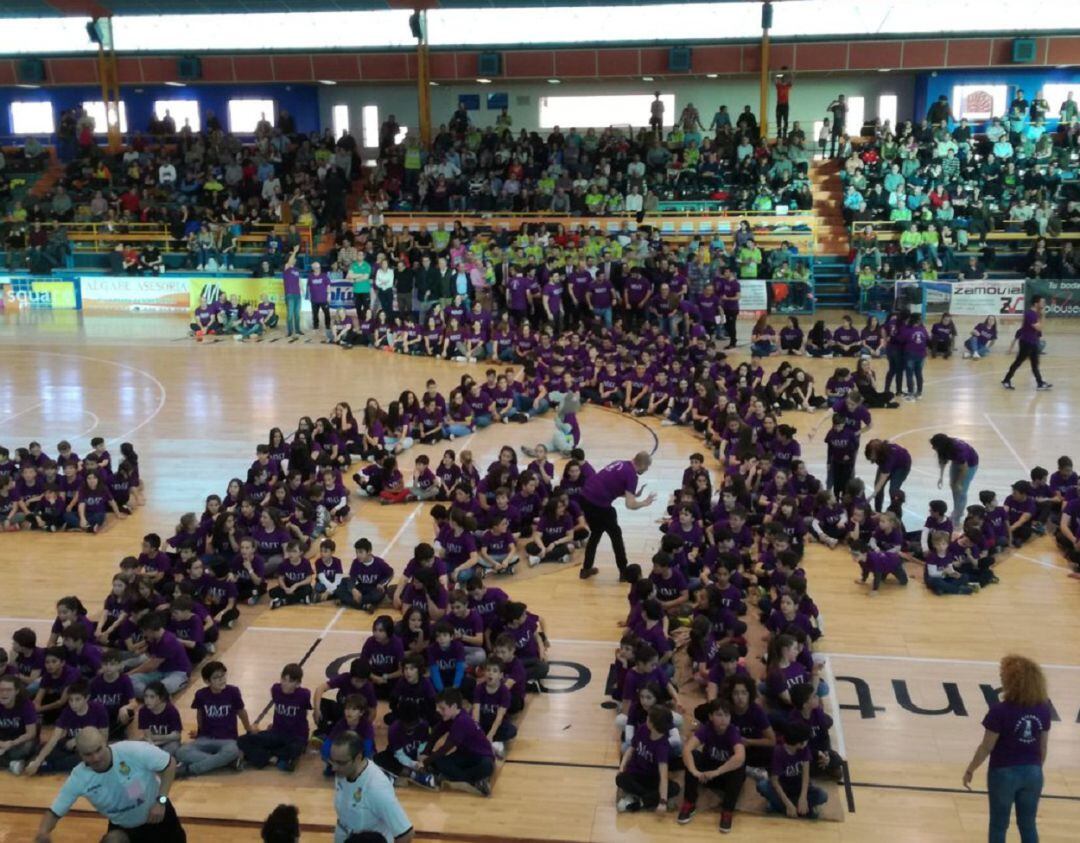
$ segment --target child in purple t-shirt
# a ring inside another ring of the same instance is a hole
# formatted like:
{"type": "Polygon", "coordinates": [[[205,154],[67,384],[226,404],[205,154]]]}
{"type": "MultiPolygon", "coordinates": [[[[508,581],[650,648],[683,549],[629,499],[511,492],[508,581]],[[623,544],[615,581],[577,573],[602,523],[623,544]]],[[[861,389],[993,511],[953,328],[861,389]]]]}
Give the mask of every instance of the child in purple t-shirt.
{"type": "Polygon", "coordinates": [[[621,794],[615,806],[619,812],[638,811],[644,808],[654,809],[659,813],[665,813],[668,808],[668,802],[680,793],[679,785],[669,779],[670,746],[668,736],[673,724],[672,712],[663,705],[655,705],[649,712],[646,722],[647,728],[636,730],[632,743],[624,752],[616,779],[616,785],[621,794]]]}
{"type": "Polygon", "coordinates": [[[206,685],[195,693],[191,706],[197,713],[197,734],[194,740],[181,746],[177,751],[178,773],[180,777],[202,775],[221,768],[241,765],[243,756],[239,747],[237,721],[241,722],[249,735],[253,731],[239,687],[227,684],[227,671],[224,663],[212,661],[202,666],[201,675],[206,685]]]}
{"type": "Polygon", "coordinates": [[[308,713],[312,708],[310,691],[302,687],[303,673],[300,664],[290,663],[283,668],[279,682],[273,685],[270,693],[273,716],[271,728],[260,732],[250,732],[238,738],[238,744],[246,763],[260,769],[272,764],[286,772],[294,771],[298,760],[305,750],[309,734],[308,713]]]}

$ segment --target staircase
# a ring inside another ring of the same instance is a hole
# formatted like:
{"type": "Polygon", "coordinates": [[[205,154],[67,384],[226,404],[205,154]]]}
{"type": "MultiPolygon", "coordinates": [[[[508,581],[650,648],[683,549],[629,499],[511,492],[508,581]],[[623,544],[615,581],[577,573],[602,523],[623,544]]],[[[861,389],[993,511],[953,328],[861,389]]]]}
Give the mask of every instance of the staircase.
{"type": "Polygon", "coordinates": [[[842,308],[854,308],[857,303],[857,292],[850,276],[848,257],[850,246],[848,233],[841,210],[843,190],[839,175],[840,163],[834,160],[812,162],[809,173],[814,200],[814,209],[818,222],[818,232],[814,263],[814,272],[817,307],[842,308]]]}
{"type": "Polygon", "coordinates": [[[58,158],[54,150],[50,150],[48,162],[41,175],[37,178],[29,192],[33,197],[42,198],[49,196],[54,188],[61,180],[64,174],[64,165],[58,158]]]}

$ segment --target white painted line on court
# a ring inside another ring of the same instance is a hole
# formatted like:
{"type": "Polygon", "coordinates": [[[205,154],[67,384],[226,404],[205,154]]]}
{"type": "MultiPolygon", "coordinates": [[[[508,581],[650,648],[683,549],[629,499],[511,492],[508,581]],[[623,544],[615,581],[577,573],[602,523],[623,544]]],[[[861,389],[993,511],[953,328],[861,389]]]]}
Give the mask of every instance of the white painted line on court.
{"type": "Polygon", "coordinates": [[[1029,467],[1020,456],[1009,440],[993,420],[989,413],[984,412],[983,416],[1021,467],[1025,472],[1029,472],[1029,467]]]}
{"type": "Polygon", "coordinates": [[[1016,551],[1013,551],[1008,558],[1016,558],[1053,570],[1067,572],[1068,567],[1058,565],[1023,554],[1016,551]]]}
{"type": "Polygon", "coordinates": [[[44,402],[39,402],[29,406],[22,410],[0,420],[0,424],[4,424],[30,412],[42,406],[44,402]]]}
{"type": "MultiPolygon", "coordinates": [[[[938,663],[948,665],[962,664],[967,665],[974,665],[999,666],[999,661],[942,658],[855,653],[837,652],[824,654],[829,658],[903,662],[910,663],[938,663]]],[[[1080,665],[1072,665],[1050,664],[1041,663],[1040,667],[1061,670],[1080,671],[1080,665]]]]}
{"type": "Polygon", "coordinates": [[[825,662],[825,676],[829,689],[830,706],[832,710],[832,718],[836,733],[837,745],[837,750],[842,759],[847,759],[846,744],[837,694],[837,685],[830,658],[826,655],[825,662]]]}
{"type": "Polygon", "coordinates": [[[52,352],[32,349],[30,353],[57,357],[82,359],[113,366],[125,370],[137,373],[151,380],[156,386],[160,392],[157,406],[144,420],[128,431],[107,440],[110,443],[123,441],[152,421],[163,409],[167,399],[167,390],[163,383],[148,371],[140,368],[104,358],[100,358],[81,354],[52,352]]]}

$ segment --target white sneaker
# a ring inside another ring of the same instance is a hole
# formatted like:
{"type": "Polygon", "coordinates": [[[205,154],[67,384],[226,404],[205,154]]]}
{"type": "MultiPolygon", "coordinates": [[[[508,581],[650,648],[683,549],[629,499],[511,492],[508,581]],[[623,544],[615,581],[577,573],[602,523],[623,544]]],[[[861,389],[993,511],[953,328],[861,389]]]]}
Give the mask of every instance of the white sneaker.
{"type": "Polygon", "coordinates": [[[661,426],[664,427],[676,426],[676,422],[670,419],[665,418],[661,423],[661,426]]]}
{"type": "Polygon", "coordinates": [[[460,356],[456,356],[452,359],[456,362],[467,362],[467,358],[464,356],[458,355],[460,356]]]}
{"type": "Polygon", "coordinates": [[[16,776],[20,776],[25,769],[27,763],[23,760],[13,760],[8,763],[8,768],[11,773],[16,776]]]}
{"type": "Polygon", "coordinates": [[[502,759],[506,758],[505,744],[501,741],[495,741],[491,744],[497,758],[502,759]]]}
{"type": "Polygon", "coordinates": [[[745,771],[749,777],[755,781],[762,781],[767,779],[768,775],[763,768],[748,766],[745,771]]]}
{"type": "Polygon", "coordinates": [[[541,561],[541,557],[533,555],[530,555],[528,558],[529,567],[534,567],[538,565],[541,561]]]}
{"type": "Polygon", "coordinates": [[[617,812],[622,813],[640,808],[640,802],[636,797],[626,796],[617,801],[616,806],[617,812]]]}
{"type": "Polygon", "coordinates": [[[969,359],[973,357],[972,353],[965,351],[962,355],[962,359],[969,359]]]}

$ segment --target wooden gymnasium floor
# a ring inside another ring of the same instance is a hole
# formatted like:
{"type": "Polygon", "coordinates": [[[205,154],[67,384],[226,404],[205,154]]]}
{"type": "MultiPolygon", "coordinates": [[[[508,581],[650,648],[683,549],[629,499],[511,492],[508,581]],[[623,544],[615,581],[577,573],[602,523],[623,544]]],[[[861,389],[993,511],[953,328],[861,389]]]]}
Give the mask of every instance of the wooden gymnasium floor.
{"type": "MultiPolygon", "coordinates": [[[[0,440],[12,447],[39,438],[50,453],[66,437],[83,453],[90,435],[134,442],[142,458],[149,505],[101,535],[10,535],[0,539],[0,642],[26,623],[46,632],[56,597],[76,591],[91,608],[99,606],[119,557],[135,551],[145,531],[167,533],[178,517],[243,472],[270,426],[291,427],[300,415],[323,415],[342,398],[357,406],[371,393],[383,401],[433,375],[444,392],[465,366],[308,344],[196,344],[183,339],[184,321],[172,316],[9,311],[0,318],[0,440]]],[[[1080,595],[1045,537],[1002,562],[1002,584],[974,597],[933,598],[916,580],[904,591],[889,586],[872,602],[852,582],[855,568],[845,555],[811,546],[806,561],[813,593],[824,614],[832,713],[840,706],[835,742],[851,763],[850,806],[841,791],[844,821],[812,824],[738,814],[735,832],[778,841],[973,841],[985,839],[985,797],[960,790],[960,777],[977,740],[986,704],[982,686],[994,687],[999,656],[1015,649],[1045,663],[1060,719],[1053,730],[1040,820],[1044,841],[1075,840],[1080,821],[1080,595]]],[[[673,816],[615,814],[613,778],[617,757],[609,712],[600,708],[603,684],[626,602],[603,550],[600,576],[582,585],[575,567],[542,566],[507,583],[512,594],[543,616],[553,642],[551,692],[533,699],[491,799],[404,790],[402,800],[424,839],[611,841],[705,840],[716,835],[716,813],[704,810],[690,825],[676,828],[673,816]]],[[[925,401],[874,414],[874,433],[902,440],[917,460],[907,488],[913,520],[922,521],[928,499],[939,496],[928,436],[943,429],[973,441],[983,457],[976,487],[1004,490],[1036,463],[1050,467],[1062,452],[1078,455],[1071,423],[1077,400],[1069,382],[1080,338],[1062,321],[1053,324],[1045,370],[1057,388],[1036,395],[1027,373],[1017,377],[1017,392],[1005,392],[997,385],[1006,361],[1002,349],[985,361],[931,361],[925,401]]],[[[254,712],[261,712],[282,664],[304,658],[308,684],[318,683],[329,663],[358,652],[371,617],[320,606],[246,610],[241,630],[226,634],[218,652],[254,712]]],[[[255,825],[281,800],[295,801],[311,830],[304,839],[329,840],[332,791],[312,758],[291,778],[271,770],[182,782],[174,791],[181,815],[206,821],[191,825],[191,840],[256,839],[255,825]]],[[[594,465],[656,448],[656,459],[647,481],[666,498],[697,442],[684,432],[590,408],[583,413],[584,446],[594,465]]],[[[336,537],[344,554],[364,534],[399,568],[412,544],[432,537],[424,506],[382,507],[361,503],[336,537]]],[[[548,436],[547,423],[491,428],[456,446],[472,448],[481,467],[490,463],[502,443],[521,445],[548,436]]],[[[59,783],[54,776],[22,781],[3,776],[0,808],[45,807],[59,783]]],[[[657,507],[621,516],[633,558],[645,563],[657,544],[657,507]]],[[[824,446],[805,437],[815,418],[789,413],[814,472],[823,472],[824,446]]],[[[0,841],[28,839],[28,815],[6,812],[0,822],[0,841]]],[[[95,820],[63,823],[58,840],[84,840],[102,826],[95,820]]],[[[809,364],[822,384],[832,360],[809,364]]],[[[187,716],[191,690],[178,703],[187,716]]]]}

